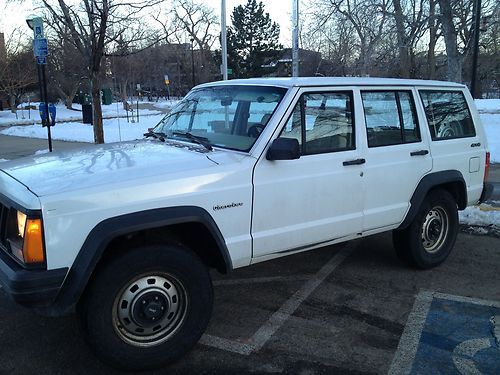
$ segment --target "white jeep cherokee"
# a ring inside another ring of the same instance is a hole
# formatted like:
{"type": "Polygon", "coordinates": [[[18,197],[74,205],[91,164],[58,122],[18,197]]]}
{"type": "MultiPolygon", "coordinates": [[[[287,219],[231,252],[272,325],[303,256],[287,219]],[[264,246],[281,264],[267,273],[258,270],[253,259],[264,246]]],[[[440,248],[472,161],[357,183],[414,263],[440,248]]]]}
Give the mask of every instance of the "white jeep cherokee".
{"type": "Polygon", "coordinates": [[[463,85],[447,82],[359,78],[238,79],[202,85],[193,89],[143,140],[82,149],[75,152],[43,155],[0,164],[0,281],[6,293],[19,303],[51,315],[60,315],[76,309],[87,339],[102,360],[114,366],[129,369],[154,368],[176,360],[194,346],[206,328],[211,315],[213,296],[209,268],[215,268],[224,273],[250,264],[391,230],[398,256],[417,268],[432,268],[445,260],[453,247],[458,231],[457,211],[482,201],[491,193],[491,185],[485,183],[489,161],[485,135],[469,92],[463,85]]]}

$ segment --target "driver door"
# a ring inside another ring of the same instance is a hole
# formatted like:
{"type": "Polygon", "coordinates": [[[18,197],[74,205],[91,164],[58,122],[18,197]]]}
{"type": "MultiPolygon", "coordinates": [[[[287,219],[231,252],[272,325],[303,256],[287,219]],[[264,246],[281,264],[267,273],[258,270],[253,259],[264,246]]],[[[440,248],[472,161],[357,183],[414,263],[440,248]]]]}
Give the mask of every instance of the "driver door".
{"type": "Polygon", "coordinates": [[[264,154],[256,165],[254,173],[254,206],[252,220],[253,254],[254,260],[267,255],[292,252],[323,245],[357,235],[362,230],[363,206],[363,156],[358,145],[360,143],[355,129],[354,102],[354,92],[347,89],[333,89],[329,90],[303,90],[297,102],[292,106],[280,127],[279,137],[296,138],[299,142],[301,149],[300,159],[290,160],[268,161],[264,154]]]}

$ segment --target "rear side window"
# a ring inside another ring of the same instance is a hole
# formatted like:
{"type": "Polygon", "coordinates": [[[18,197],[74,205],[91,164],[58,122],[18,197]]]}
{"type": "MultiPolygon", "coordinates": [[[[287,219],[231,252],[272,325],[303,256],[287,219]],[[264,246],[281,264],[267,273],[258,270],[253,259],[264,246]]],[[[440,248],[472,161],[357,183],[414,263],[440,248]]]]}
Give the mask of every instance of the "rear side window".
{"type": "Polygon", "coordinates": [[[416,142],[421,140],[415,109],[413,98],[410,91],[364,91],[362,95],[363,104],[365,116],[365,122],[369,147],[374,147],[416,142]]]}
{"type": "Polygon", "coordinates": [[[471,115],[464,96],[462,92],[452,91],[420,91],[420,95],[423,103],[431,135],[433,140],[440,140],[453,138],[472,137],[476,135],[471,115]]]}

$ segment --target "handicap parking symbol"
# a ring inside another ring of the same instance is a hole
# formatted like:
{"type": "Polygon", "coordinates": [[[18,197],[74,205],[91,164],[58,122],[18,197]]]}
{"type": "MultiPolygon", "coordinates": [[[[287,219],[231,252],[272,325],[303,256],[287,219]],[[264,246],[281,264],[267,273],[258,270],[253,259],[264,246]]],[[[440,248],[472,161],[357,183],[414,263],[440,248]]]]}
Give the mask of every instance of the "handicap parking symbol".
{"type": "Polygon", "coordinates": [[[478,375],[500,375],[500,302],[481,300],[438,293],[424,292],[417,299],[400,342],[389,373],[396,374],[435,374],[478,375]]]}

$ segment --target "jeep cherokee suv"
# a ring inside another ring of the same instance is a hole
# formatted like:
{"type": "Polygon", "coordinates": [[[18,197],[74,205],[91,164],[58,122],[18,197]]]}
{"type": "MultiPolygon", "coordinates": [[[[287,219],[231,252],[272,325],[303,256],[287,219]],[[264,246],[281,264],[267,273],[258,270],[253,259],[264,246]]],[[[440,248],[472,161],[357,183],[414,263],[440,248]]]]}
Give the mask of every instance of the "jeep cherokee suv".
{"type": "Polygon", "coordinates": [[[136,369],[154,368],[176,360],[196,344],[209,322],[213,300],[210,267],[226,273],[237,267],[391,230],[398,256],[417,268],[432,268],[445,260],[454,245],[458,229],[458,211],[484,200],[492,190],[486,182],[489,160],[485,135],[471,96],[463,85],[447,82],[358,78],[238,79],[202,85],[193,89],[143,140],[85,148],[77,151],[36,156],[0,164],[0,281],[8,295],[21,304],[50,315],[61,315],[76,309],[87,340],[102,360],[119,368],[136,369]]]}

